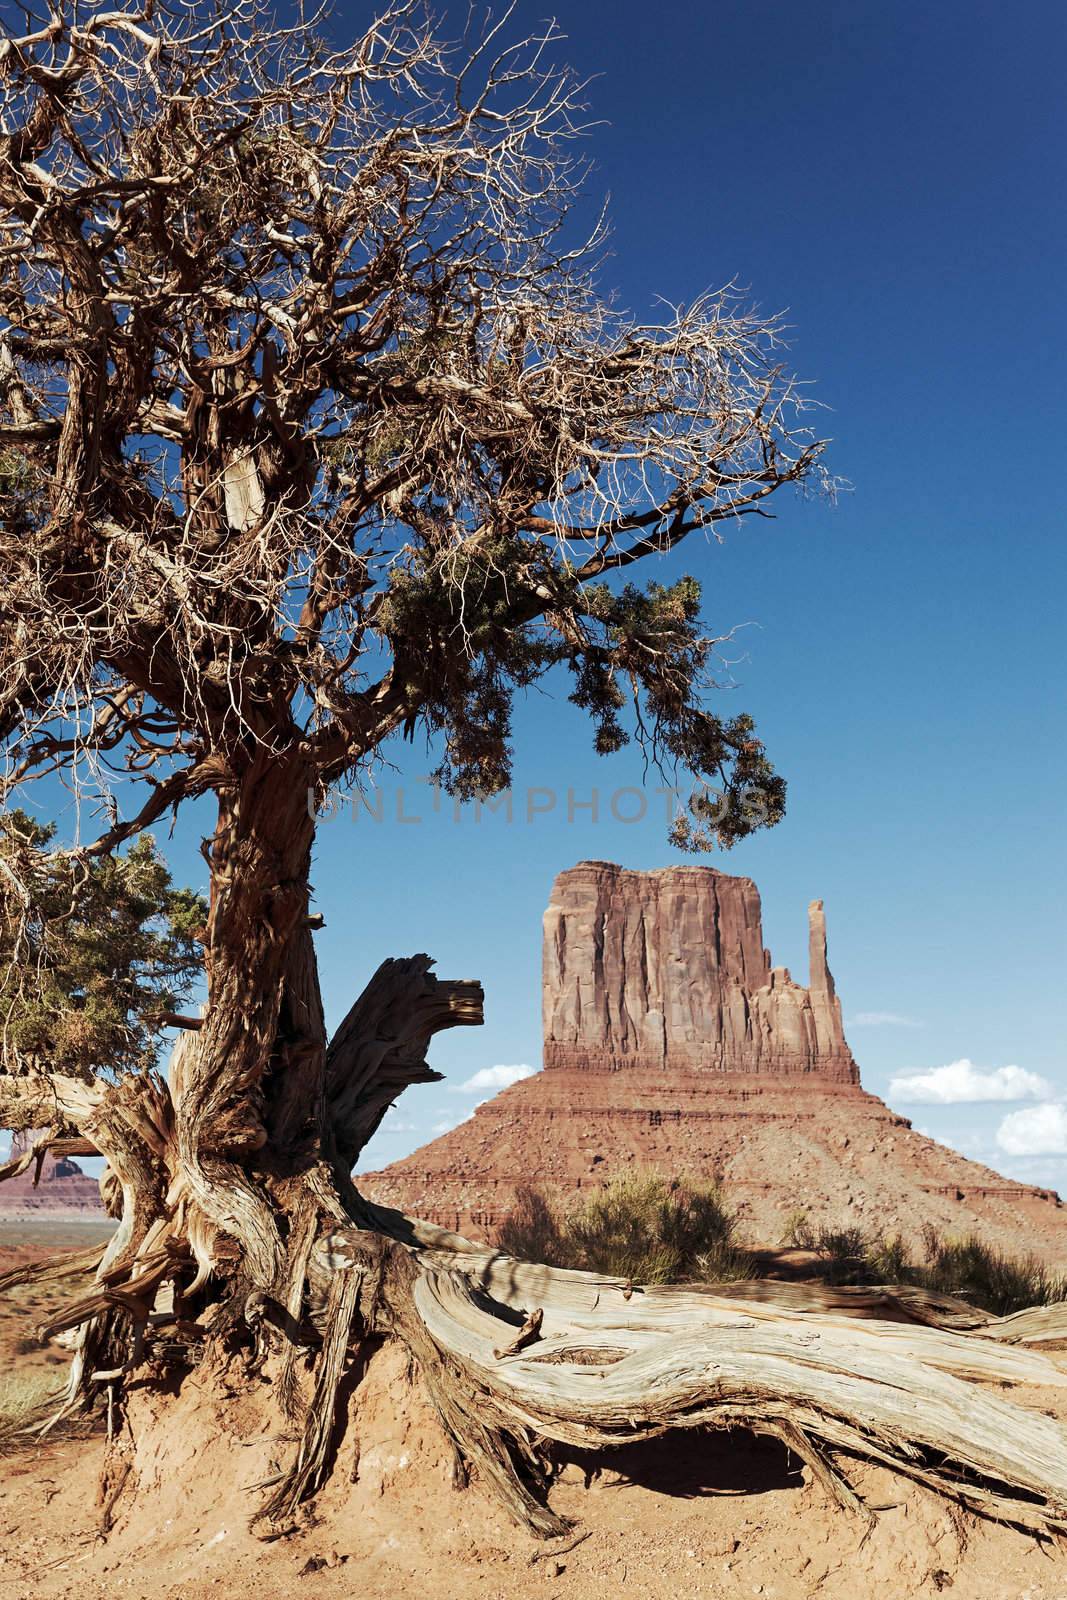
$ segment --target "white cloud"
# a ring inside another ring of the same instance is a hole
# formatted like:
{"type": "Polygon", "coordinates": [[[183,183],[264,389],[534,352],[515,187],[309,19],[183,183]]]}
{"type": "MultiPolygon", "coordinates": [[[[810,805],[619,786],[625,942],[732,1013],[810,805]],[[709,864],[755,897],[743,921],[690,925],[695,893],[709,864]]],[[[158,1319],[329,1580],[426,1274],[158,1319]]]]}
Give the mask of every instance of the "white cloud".
{"type": "Polygon", "coordinates": [[[431,1133],[435,1135],[442,1135],[451,1131],[472,1117],[474,1113],[472,1111],[462,1115],[442,1118],[432,1125],[431,1133]]]}
{"type": "Polygon", "coordinates": [[[1050,1102],[1011,1113],[1004,1117],[997,1130],[996,1141],[1001,1150],[1013,1156],[1060,1155],[1067,1154],[1067,1105],[1060,1102],[1050,1102]]]}
{"type": "Polygon", "coordinates": [[[414,1133],[419,1131],[416,1124],[401,1118],[393,1112],[387,1112],[380,1127],[379,1132],[391,1135],[414,1133]]]}
{"type": "Polygon", "coordinates": [[[966,1057],[946,1065],[922,1071],[911,1071],[892,1078],[888,1092],[889,1099],[903,1103],[956,1104],[1011,1101],[1048,1097],[1054,1092],[1052,1084],[1038,1075],[1014,1065],[985,1069],[978,1068],[966,1057]]]}
{"type": "Polygon", "coordinates": [[[527,1064],[497,1065],[481,1069],[463,1083],[448,1085],[451,1091],[457,1093],[476,1093],[486,1090],[498,1091],[533,1075],[537,1069],[527,1064]]]}
{"type": "Polygon", "coordinates": [[[922,1025],[916,1020],[893,1012],[885,1011],[863,1011],[847,1019],[844,1025],[852,1027],[895,1027],[914,1028],[922,1025]]]}

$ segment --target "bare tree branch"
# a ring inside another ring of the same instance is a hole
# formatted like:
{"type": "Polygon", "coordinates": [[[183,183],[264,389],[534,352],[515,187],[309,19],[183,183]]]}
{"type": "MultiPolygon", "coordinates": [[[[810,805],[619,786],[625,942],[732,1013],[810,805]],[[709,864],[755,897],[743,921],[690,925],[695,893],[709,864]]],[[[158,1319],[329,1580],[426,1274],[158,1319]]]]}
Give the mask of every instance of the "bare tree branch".
{"type": "MultiPolygon", "coordinates": [[[[411,4],[394,5],[349,46],[326,46],[305,22],[279,30],[243,0],[230,11],[162,4],[90,11],[59,5],[46,24],[0,40],[7,117],[0,143],[0,565],[0,728],[10,752],[7,786],[67,766],[80,786],[106,785],[105,754],[135,779],[190,759],[222,779],[261,749],[309,763],[313,785],[360,774],[384,738],[419,721],[444,739],[460,786],[497,785],[507,778],[506,704],[515,688],[560,661],[582,675],[592,649],[620,658],[588,585],[676,547],[691,534],[757,514],[782,485],[818,479],[822,442],[805,430],[803,394],[781,368],[781,329],[724,289],[649,324],[619,314],[597,295],[594,280],[603,222],[575,244],[568,223],[583,180],[584,87],[551,63],[555,28],[520,36],[509,11],[454,56],[411,4]],[[175,742],[159,739],[161,711],[175,742]]],[[[196,785],[165,778],[141,816],[156,816],[196,785]]]]}

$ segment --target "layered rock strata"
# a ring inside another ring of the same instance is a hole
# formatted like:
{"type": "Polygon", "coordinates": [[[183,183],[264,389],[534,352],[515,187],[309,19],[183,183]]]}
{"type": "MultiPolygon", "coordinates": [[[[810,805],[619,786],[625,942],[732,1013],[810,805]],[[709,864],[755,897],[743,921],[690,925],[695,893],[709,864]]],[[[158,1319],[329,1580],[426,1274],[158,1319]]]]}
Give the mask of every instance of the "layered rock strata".
{"type": "MultiPolygon", "coordinates": [[[[44,1215],[79,1213],[106,1218],[100,1196],[98,1181],[84,1172],[77,1162],[69,1158],[47,1155],[42,1164],[39,1181],[35,1184],[33,1168],[0,1182],[0,1215],[44,1215]]],[[[30,1132],[12,1134],[11,1156],[17,1156],[32,1145],[38,1135],[30,1132]]]]}

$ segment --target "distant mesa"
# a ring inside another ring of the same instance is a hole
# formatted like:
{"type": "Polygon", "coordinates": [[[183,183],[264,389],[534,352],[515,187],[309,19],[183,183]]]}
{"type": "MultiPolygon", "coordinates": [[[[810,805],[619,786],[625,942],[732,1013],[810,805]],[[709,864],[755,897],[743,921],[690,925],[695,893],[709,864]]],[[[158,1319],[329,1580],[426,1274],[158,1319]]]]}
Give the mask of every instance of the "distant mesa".
{"type": "MultiPolygon", "coordinates": [[[[0,1182],[0,1215],[22,1214],[36,1216],[73,1213],[84,1213],[106,1218],[102,1204],[97,1180],[85,1174],[77,1162],[69,1158],[49,1155],[44,1159],[38,1184],[34,1186],[34,1170],[32,1166],[24,1173],[0,1182]]],[[[41,1134],[33,1132],[12,1134],[11,1158],[15,1158],[29,1148],[41,1134]]]]}
{"type": "Polygon", "coordinates": [[[803,1207],[814,1222],[854,1225],[916,1241],[924,1222],[956,1234],[978,1229],[994,1244],[1067,1265],[1067,1213],[1053,1191],[1013,1182],[912,1130],[911,1123],[862,1089],[828,963],[825,916],[819,899],[809,905],[809,980],[806,989],[773,961],[764,944],[759,894],[752,880],[689,864],[646,873],[588,860],[557,876],[543,920],[543,1071],[516,1083],[482,1105],[460,1126],[378,1173],[360,1175],[359,1186],[373,1198],[475,1237],[489,1238],[512,1204],[516,1182],[533,1183],[558,1199],[594,1185],[628,1167],[649,1164],[665,1174],[722,1178],[752,1243],[778,1244],[788,1214],[803,1207]]]}

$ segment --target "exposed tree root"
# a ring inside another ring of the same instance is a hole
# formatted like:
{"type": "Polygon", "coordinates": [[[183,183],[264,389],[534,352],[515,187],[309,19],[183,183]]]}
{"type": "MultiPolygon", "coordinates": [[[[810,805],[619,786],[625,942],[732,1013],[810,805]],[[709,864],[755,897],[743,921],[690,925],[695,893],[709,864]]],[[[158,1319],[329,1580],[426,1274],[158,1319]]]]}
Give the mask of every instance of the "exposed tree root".
{"type": "MultiPolygon", "coordinates": [[[[374,1249],[380,1278],[375,1298],[383,1324],[405,1342],[418,1364],[436,1410],[461,1465],[460,1482],[465,1482],[471,1468],[480,1473],[519,1524],[541,1537],[554,1537],[569,1530],[571,1522],[555,1513],[546,1505],[551,1467],[544,1446],[547,1438],[536,1429],[517,1423],[497,1403],[490,1389],[476,1380],[473,1374],[433,1337],[418,1310],[414,1289],[419,1277],[415,1259],[402,1247],[386,1246],[376,1239],[374,1249]]],[[[368,1235],[360,1234],[361,1247],[365,1249],[368,1235]]]]}
{"type": "Polygon", "coordinates": [[[94,1271],[102,1260],[105,1248],[103,1243],[74,1251],[59,1253],[40,1261],[24,1263],[0,1275],[0,1294],[15,1287],[32,1283],[41,1286],[71,1277],[84,1276],[94,1271]]]}
{"type": "Polygon", "coordinates": [[[183,1034],[168,1084],[152,1074],[110,1086],[0,1078],[0,1122],[48,1115],[48,1143],[65,1136],[91,1141],[109,1160],[122,1214],[108,1247],[9,1272],[0,1287],[95,1270],[93,1288],[51,1318],[43,1333],[77,1329],[77,1345],[62,1417],[106,1399],[113,1432],[120,1426],[126,1380],[216,1361],[221,1372],[236,1358],[252,1376],[269,1363],[292,1459],[264,1486],[271,1492],[254,1520],[266,1537],[283,1533],[331,1469],[337,1407],[348,1362],[361,1341],[400,1338],[418,1365],[455,1454],[457,1483],[476,1470],[520,1523],[539,1536],[558,1536],[569,1526],[547,1506],[553,1442],[589,1449],[641,1441],[675,1428],[747,1428],[783,1439],[841,1506],[863,1510],[842,1464],[852,1455],[882,1464],[978,1511],[1042,1532],[1067,1532],[1067,1430],[979,1385],[1067,1385],[1067,1374],[1030,1345],[1067,1337],[1067,1304],[994,1319],[952,1298],[896,1288],[846,1289],[779,1283],[654,1287],[516,1261],[361,1198],[347,1176],[350,1161],[401,1087],[433,1076],[423,1057],[435,1030],[480,1019],[479,986],[437,982],[425,956],[383,965],[312,1072],[304,1114],[289,1071],[305,1071],[318,1003],[309,965],[291,967],[283,1010],[288,1065],[276,1069],[280,1089],[264,1117],[294,1141],[287,1154],[190,1154],[182,1097],[197,1078],[204,1031],[183,1034]]]}
{"type": "Polygon", "coordinates": [[[337,1273],[330,1288],[324,1339],[315,1364],[314,1381],[295,1462],[283,1476],[256,1518],[271,1537],[286,1530],[300,1502],[320,1486],[325,1475],[331,1439],[335,1424],[337,1395],[346,1362],[353,1323],[359,1300],[361,1276],[357,1271],[337,1273]]]}
{"type": "MultiPolygon", "coordinates": [[[[885,1464],[979,1511],[1041,1531],[1067,1530],[1067,1430],[965,1380],[1067,1386],[1067,1373],[1039,1354],[995,1341],[998,1325],[967,1334],[916,1324],[851,1319],[847,1300],[832,1313],[790,1310],[791,1291],[745,1302],[743,1284],[724,1295],[703,1291],[645,1288],[625,1302],[622,1281],[518,1263],[383,1210],[379,1221],[392,1232],[415,1234],[407,1246],[420,1267],[411,1288],[416,1311],[434,1343],[466,1389],[484,1396],[514,1432],[586,1447],[614,1446],[684,1426],[747,1427],[786,1439],[841,1504],[857,1503],[833,1456],[843,1451],[885,1464]],[[499,1359],[505,1331],[536,1307],[544,1313],[539,1342],[499,1359]]],[[[1041,1320],[1064,1325],[1067,1307],[1041,1320]]],[[[329,1245],[336,1259],[345,1245],[336,1235],[329,1245]]]]}

